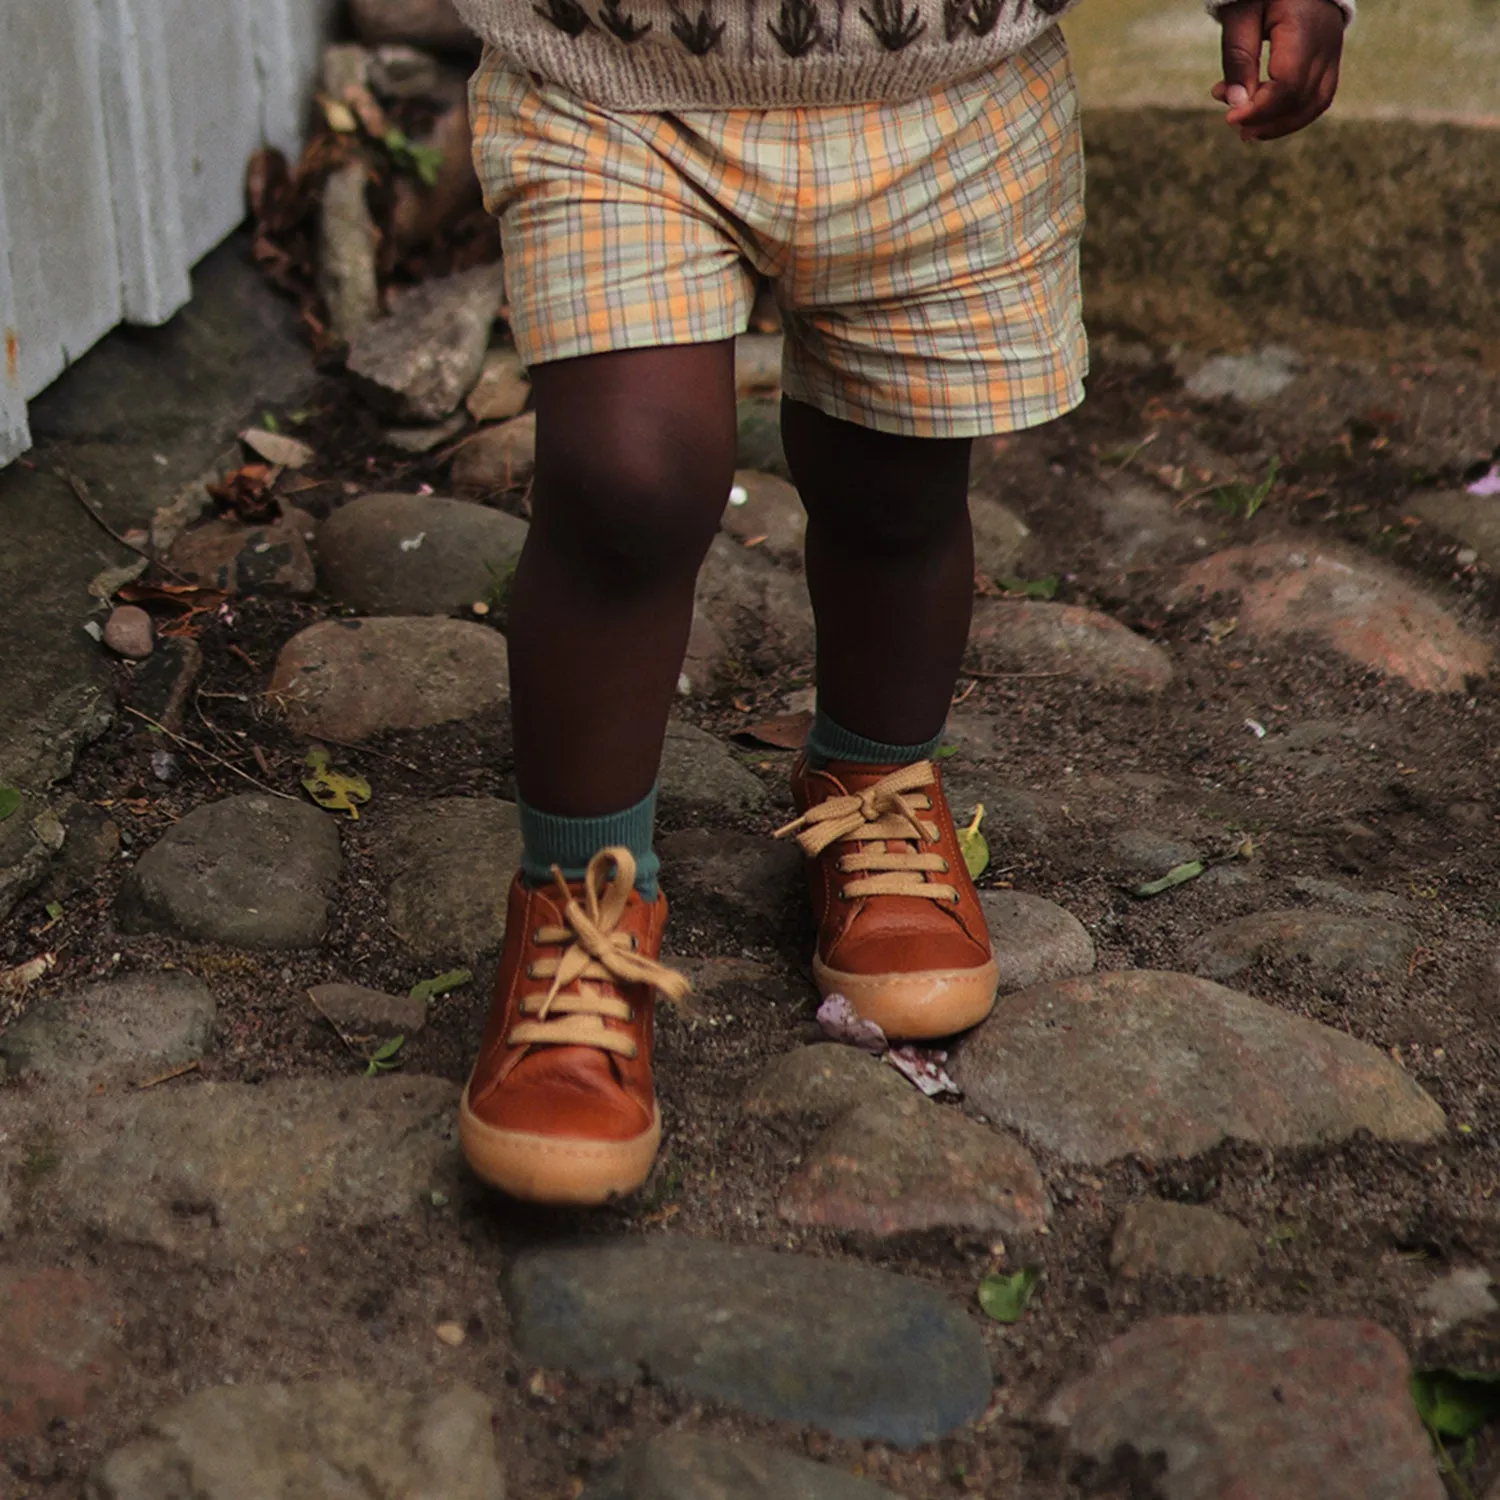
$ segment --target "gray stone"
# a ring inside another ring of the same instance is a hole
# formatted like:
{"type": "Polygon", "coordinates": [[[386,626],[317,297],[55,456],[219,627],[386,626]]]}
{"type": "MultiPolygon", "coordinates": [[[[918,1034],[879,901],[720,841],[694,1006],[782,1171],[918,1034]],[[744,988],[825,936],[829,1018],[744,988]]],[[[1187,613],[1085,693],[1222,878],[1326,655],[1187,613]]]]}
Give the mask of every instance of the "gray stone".
{"type": "MultiPolygon", "coordinates": [[[[317,284],[328,314],[329,333],[341,344],[349,344],[380,319],[381,311],[378,277],[379,231],[368,206],[367,191],[370,185],[370,168],[359,154],[335,170],[325,178],[319,198],[317,284]]],[[[342,90],[330,90],[335,99],[342,97],[342,90]]]]}
{"type": "Polygon", "coordinates": [[[868,1232],[880,1237],[933,1228],[959,1228],[985,1232],[1034,1234],[1044,1230],[1050,1218],[1050,1201],[1036,1162],[1014,1138],[968,1120],[954,1109],[937,1106],[910,1088],[905,1098],[858,1105],[839,1119],[813,1146],[777,1197],[778,1213],[792,1223],[868,1232]]]}
{"type": "Polygon", "coordinates": [[[308,543],[315,527],[306,513],[287,506],[279,522],[248,526],[230,519],[215,519],[184,533],[172,546],[168,559],[174,569],[188,579],[225,592],[306,597],[316,592],[317,578],[308,543]]]}
{"type": "Polygon", "coordinates": [[[697,581],[693,624],[684,670],[692,687],[706,689],[719,679],[736,681],[785,666],[811,662],[814,646],[814,623],[805,578],[721,534],[711,545],[697,581]]]}
{"type": "Polygon", "coordinates": [[[891,1067],[855,1047],[829,1042],[798,1048],[775,1058],[757,1077],[745,1095],[743,1109],[752,1118],[779,1121],[811,1121],[830,1125],[864,1103],[888,1108],[910,1096],[913,1087],[891,1067]]]}
{"type": "Polygon", "coordinates": [[[794,843],[774,840],[766,836],[711,829],[691,829],[661,836],[657,846],[663,865],[663,878],[673,896],[689,893],[713,906],[728,907],[734,919],[752,922],[764,928],[779,928],[802,899],[805,877],[805,858],[794,843]]]}
{"type": "Polygon", "coordinates": [[[508,583],[527,536],[527,524],[507,513],[471,502],[423,495],[367,494],[343,506],[322,525],[317,538],[324,586],[337,600],[366,614],[416,616],[467,613],[474,602],[488,600],[508,583]]]}
{"type": "Polygon", "coordinates": [[[930,1285],[861,1265],[670,1236],[523,1251],[514,1264],[505,1290],[515,1345],[524,1359],[619,1383],[647,1379],[698,1398],[723,1401],[755,1416],[812,1425],[849,1439],[875,1439],[908,1448],[928,1443],[980,1416],[991,1396],[990,1364],[978,1327],[966,1313],[930,1285]]]}
{"type": "Polygon", "coordinates": [[[738,468],[767,472],[790,478],[789,469],[780,433],[780,400],[772,396],[758,395],[740,399],[737,404],[737,435],[736,464],[738,468]]]}
{"type": "Polygon", "coordinates": [[[245,793],[202,805],[186,815],[143,855],[122,886],[116,901],[116,918],[123,932],[163,931],[177,937],[256,948],[300,948],[316,944],[326,928],[331,892],[343,869],[335,819],[313,807],[259,793],[245,793]]]}
{"type": "Polygon", "coordinates": [[[1400,914],[1405,908],[1403,900],[1393,893],[1378,891],[1365,892],[1352,889],[1338,882],[1307,876],[1295,877],[1290,883],[1293,889],[1310,898],[1344,910],[1391,915],[1400,914]]]}
{"type": "Polygon", "coordinates": [[[1440,1107],[1380,1050],[1334,1030],[1202,979],[1154,970],[1094,974],[1039,986],[1004,998],[964,1045],[954,1072],[970,1103],[990,1119],[1073,1162],[1101,1164],[1133,1154],[1149,1159],[1192,1156],[1227,1138],[1280,1147],[1344,1140],[1362,1128],[1387,1141],[1430,1141],[1441,1135],[1447,1122],[1440,1107]]]}
{"type": "Polygon", "coordinates": [[[225,1385],[203,1389],[156,1414],[147,1425],[148,1435],[116,1451],[90,1475],[86,1500],[256,1500],[295,1496],[386,1500],[504,1500],[505,1483],[494,1434],[496,1415],[489,1399],[459,1384],[440,1391],[394,1390],[349,1378],[284,1385],[225,1385]]]}
{"type": "Polygon", "coordinates": [[[1038,564],[1039,547],[1029,527],[1009,508],[997,500],[970,491],[969,508],[973,538],[975,569],[996,583],[1028,576],[1038,564]]]}
{"type": "Polygon", "coordinates": [[[491,327],[503,299],[502,270],[496,263],[420,284],[405,293],[386,318],[363,329],[351,342],[346,366],[364,395],[388,418],[395,421],[436,422],[454,412],[479,378],[489,343],[491,327]]]}
{"type": "Polygon", "coordinates": [[[132,660],[142,660],[150,655],[154,645],[154,629],[151,617],[144,609],[133,605],[119,605],[112,610],[105,624],[103,634],[104,643],[117,654],[132,660]]]}
{"type": "Polygon", "coordinates": [[[1069,1452],[1105,1468],[1096,1478],[1121,1480],[1160,1464],[1152,1489],[1166,1500],[1301,1500],[1442,1500],[1445,1492],[1409,1391],[1410,1367],[1399,1342],[1374,1323],[1260,1315],[1151,1318],[1103,1347],[1093,1372],[1064,1388],[1045,1411],[1045,1419],[1064,1428],[1069,1452]]]}
{"type": "Polygon", "coordinates": [[[431,959],[472,958],[498,949],[503,941],[509,890],[521,860],[521,840],[518,812],[513,804],[491,798],[454,798],[414,804],[391,815],[380,838],[382,867],[396,872],[386,896],[387,917],[393,929],[416,953],[431,959]]]}
{"type": "Polygon", "coordinates": [[[496,425],[485,427],[463,442],[454,455],[450,473],[454,486],[461,491],[479,496],[498,495],[521,485],[530,477],[536,462],[536,413],[530,412],[496,425]]]}
{"type": "Polygon", "coordinates": [[[1476,558],[1492,566],[1500,559],[1500,508],[1493,497],[1474,495],[1464,490],[1450,491],[1419,491],[1403,500],[1403,508],[1464,543],[1477,554],[1476,558]]]}
{"type": "Polygon", "coordinates": [[[1216,399],[1230,397],[1246,405],[1260,405],[1280,395],[1297,377],[1300,361],[1295,353],[1284,348],[1269,346],[1245,355],[1221,355],[1208,359],[1184,382],[1188,393],[1201,399],[1216,399]]]}
{"type": "Polygon", "coordinates": [[[802,563],[807,517],[798,492],[790,483],[773,475],[742,469],[735,474],[730,499],[722,518],[722,529],[743,544],[751,544],[764,555],[786,565],[800,567],[802,563]]]}
{"type": "Polygon", "coordinates": [[[942,765],[944,785],[956,822],[966,825],[980,803],[986,808],[983,828],[995,864],[1007,863],[1001,856],[1011,841],[1017,839],[1038,840],[1046,834],[1058,813],[1049,799],[1027,788],[997,780],[985,769],[969,765],[963,755],[942,765]]]}
{"type": "Polygon", "coordinates": [[[1161,692],[1172,678],[1171,657],[1159,646],[1137,635],[1112,617],[1095,610],[1049,602],[983,599],[976,601],[969,641],[970,652],[982,670],[1005,673],[1045,673],[1074,677],[1098,687],[1146,693],[1161,692]]]}
{"type": "Polygon", "coordinates": [[[627,1450],[603,1475],[584,1490],[579,1500],[898,1500],[891,1491],[827,1465],[819,1464],[737,1438],[732,1444],[681,1432],[651,1439],[627,1450]]]}
{"type": "Polygon", "coordinates": [[[351,14],[357,37],[367,46],[373,47],[388,43],[404,43],[439,51],[473,49],[476,40],[460,17],[451,0],[351,0],[351,14]]]}
{"type": "Polygon", "coordinates": [[[508,658],[504,638],[486,626],[464,621],[415,617],[376,617],[359,620],[325,620],[304,629],[288,642],[279,655],[267,696],[286,713],[289,725],[300,734],[352,743],[386,730],[411,730],[474,717],[508,702],[508,658]]]}
{"type": "Polygon", "coordinates": [[[1090,499],[1105,546],[1103,558],[1125,573],[1160,569],[1164,564],[1193,556],[1199,546],[1206,544],[1199,523],[1185,519],[1176,508],[1177,500],[1160,485],[1149,485],[1123,476],[1100,486],[1090,499]]]}
{"type": "MultiPolygon", "coordinates": [[[[446,1080],[417,1076],[273,1079],[256,1084],[196,1083],[116,1095],[66,1091],[0,1094],[0,1181],[20,1172],[31,1180],[24,1194],[28,1216],[119,1243],[144,1245],[194,1258],[243,1263],[294,1246],[325,1227],[350,1231],[406,1215],[437,1190],[457,1192],[461,1176],[453,1135],[458,1089],[446,1080]],[[49,1165],[43,1174],[28,1166],[40,1141],[45,1141],[49,1165]]],[[[15,1228],[0,1210],[0,1233],[15,1228]]]]}
{"type": "Polygon", "coordinates": [[[779,393],[781,384],[784,337],[779,333],[746,333],[735,339],[735,380],[737,397],[779,393]]]}
{"type": "Polygon", "coordinates": [[[1454,1270],[1436,1280],[1418,1296],[1416,1306],[1428,1316],[1428,1331],[1434,1336],[1439,1336],[1458,1324],[1484,1319],[1500,1309],[1500,1305],[1493,1293],[1493,1279],[1488,1270],[1481,1267],[1467,1267],[1454,1270]]]}
{"type": "Polygon", "coordinates": [[[442,446],[467,428],[469,422],[465,412],[459,412],[444,421],[436,424],[406,427],[387,427],[382,434],[382,441],[388,446],[409,454],[425,454],[442,446]]]}
{"type": "Polygon", "coordinates": [[[183,972],[128,975],[34,1002],[20,1021],[0,1036],[0,1076],[30,1076],[42,1082],[82,1087],[103,1082],[143,1082],[160,1073],[200,1058],[211,1041],[217,1010],[213,996],[199,980],[183,972]]]}
{"type": "Polygon", "coordinates": [[[1091,972],[1097,961],[1095,944],[1082,924],[1062,907],[1037,896],[1007,890],[993,889],[980,891],[980,903],[986,919],[999,972],[999,993],[1010,993],[1043,982],[1091,972]]]}
{"type": "Polygon", "coordinates": [[[66,843],[66,829],[60,818],[37,797],[24,794],[20,807],[0,824],[0,913],[8,912],[19,898],[39,882],[54,856],[66,843]]]}
{"type": "Polygon", "coordinates": [[[1267,960],[1298,961],[1319,975],[1380,973],[1392,978],[1404,978],[1417,941],[1414,932],[1405,925],[1380,918],[1297,909],[1258,912],[1220,925],[1203,936],[1192,950],[1196,968],[1213,978],[1226,981],[1267,960]]]}
{"type": "Polygon", "coordinates": [[[470,415],[478,422],[505,421],[520,415],[530,396],[530,385],[518,355],[512,349],[494,349],[486,357],[480,379],[468,396],[465,403],[470,415]]]}
{"type": "Polygon", "coordinates": [[[1110,1267],[1122,1275],[1133,1278],[1151,1274],[1186,1277],[1226,1277],[1250,1271],[1258,1264],[1259,1252],[1254,1236],[1239,1223],[1206,1207],[1151,1199],[1129,1204],[1118,1221],[1111,1246],[1110,1267]]]}
{"type": "Polygon", "coordinates": [[[1117,830],[1110,837],[1110,848],[1124,868],[1135,874],[1151,877],[1161,876],[1178,865],[1197,860],[1201,857],[1199,850],[1192,844],[1170,833],[1158,829],[1134,827],[1117,830]]]}
{"type": "Polygon", "coordinates": [[[382,99],[408,100],[440,95],[445,74],[437,59],[417,47],[402,43],[390,43],[379,46],[369,57],[368,75],[371,88],[382,99]]]}
{"type": "Polygon", "coordinates": [[[119,828],[105,811],[86,801],[60,801],[57,812],[65,832],[65,842],[47,870],[38,893],[43,902],[64,902],[93,885],[119,855],[121,844],[119,828]]]}
{"type": "Polygon", "coordinates": [[[423,1031],[427,1020],[427,1005],[420,999],[394,995],[348,983],[331,983],[312,987],[308,993],[318,1012],[344,1031],[383,1038],[399,1035],[409,1037],[423,1031]]]}
{"type": "Polygon", "coordinates": [[[769,797],[763,784],[739,762],[720,740],[693,725],[673,719],[667,727],[660,768],[660,798],[664,807],[692,813],[734,817],[762,813],[769,807],[769,797]]]}

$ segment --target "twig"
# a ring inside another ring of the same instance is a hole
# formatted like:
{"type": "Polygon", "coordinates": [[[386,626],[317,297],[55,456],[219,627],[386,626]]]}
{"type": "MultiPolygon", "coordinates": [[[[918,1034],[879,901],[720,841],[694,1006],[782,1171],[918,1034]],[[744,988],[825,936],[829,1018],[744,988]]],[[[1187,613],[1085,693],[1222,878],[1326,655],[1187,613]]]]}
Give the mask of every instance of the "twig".
{"type": "Polygon", "coordinates": [[[146,1090],[196,1071],[200,1070],[200,1060],[195,1060],[141,1083],[135,1086],[137,1090],[146,1090]]]}
{"type": "Polygon", "coordinates": [[[368,1057],[316,1000],[311,990],[307,990],[308,1001],[333,1031],[342,1044],[363,1062],[368,1062],[368,1057]]]}
{"type": "Polygon", "coordinates": [[[300,801],[296,797],[281,791],[262,782],[221,756],[198,743],[172,731],[150,716],[126,704],[125,711],[139,718],[176,743],[201,754],[265,792],[285,800],[300,801]]]}
{"type": "Polygon", "coordinates": [[[96,523],[118,544],[168,573],[181,582],[192,582],[182,574],[143,548],[129,541],[111,526],[93,502],[84,483],[64,464],[54,470],[54,475],[67,485],[82,506],[96,523]]]}

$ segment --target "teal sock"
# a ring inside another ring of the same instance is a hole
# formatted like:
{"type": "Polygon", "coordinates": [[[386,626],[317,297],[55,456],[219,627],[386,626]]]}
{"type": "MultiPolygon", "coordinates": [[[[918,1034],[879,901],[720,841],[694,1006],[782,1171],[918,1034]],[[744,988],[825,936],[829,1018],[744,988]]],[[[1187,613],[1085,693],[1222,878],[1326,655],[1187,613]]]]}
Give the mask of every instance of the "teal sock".
{"type": "Polygon", "coordinates": [[[532,886],[552,882],[552,866],[558,866],[568,881],[582,880],[591,857],[607,846],[625,846],[636,858],[635,887],[647,902],[657,898],[659,861],[653,846],[656,787],[632,807],[616,813],[590,817],[565,817],[542,812],[517,799],[523,843],[522,876],[532,886]]]}
{"type": "Polygon", "coordinates": [[[872,740],[843,728],[820,707],[816,711],[807,742],[809,762],[815,769],[833,761],[840,761],[874,765],[902,765],[928,758],[939,748],[942,738],[941,732],[928,741],[913,745],[895,745],[872,740]]]}

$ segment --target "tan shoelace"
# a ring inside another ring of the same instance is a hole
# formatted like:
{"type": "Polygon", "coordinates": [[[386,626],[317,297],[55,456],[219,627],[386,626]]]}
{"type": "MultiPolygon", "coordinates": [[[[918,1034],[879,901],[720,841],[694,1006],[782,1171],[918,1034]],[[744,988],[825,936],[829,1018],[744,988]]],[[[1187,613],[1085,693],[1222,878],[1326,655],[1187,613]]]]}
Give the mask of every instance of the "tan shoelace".
{"type": "Polygon", "coordinates": [[[836,842],[854,844],[854,851],[839,855],[837,869],[860,877],[843,884],[842,895],[848,899],[870,896],[899,895],[954,902],[960,898],[956,886],[931,880],[930,876],[949,872],[949,862],[937,853],[924,853],[913,845],[936,843],[941,833],[937,824],[917,816],[932,809],[932,798],[920,789],[934,785],[937,775],[931,762],[924,760],[896,770],[857,794],[829,797],[777,831],[776,837],[794,836],[806,856],[814,858],[836,842]],[[896,851],[888,845],[897,841],[910,846],[896,851]]]}
{"type": "Polygon", "coordinates": [[[595,855],[586,870],[581,904],[556,866],[553,870],[562,899],[565,926],[542,926],[532,936],[536,946],[563,946],[560,956],[539,958],[528,967],[527,978],[551,980],[548,991],[523,997],[520,1010],[527,1018],[513,1027],[507,1041],[512,1046],[535,1044],[590,1046],[634,1059],[639,1048],[631,1037],[606,1027],[605,1021],[634,1022],[634,1007],[612,990],[621,985],[647,984],[672,1001],[679,1001],[691,988],[685,976],[637,952],[634,936],[617,930],[635,882],[636,860],[625,847],[611,847],[595,855]]]}

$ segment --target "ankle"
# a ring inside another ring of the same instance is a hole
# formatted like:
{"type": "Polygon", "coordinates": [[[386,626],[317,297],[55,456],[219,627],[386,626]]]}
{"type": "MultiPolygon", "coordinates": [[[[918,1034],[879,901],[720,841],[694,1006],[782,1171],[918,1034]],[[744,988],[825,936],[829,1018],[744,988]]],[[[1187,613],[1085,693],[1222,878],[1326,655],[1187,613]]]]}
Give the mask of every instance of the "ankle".
{"type": "Polygon", "coordinates": [[[582,880],[590,860],[604,847],[625,846],[636,859],[635,887],[645,901],[654,901],[658,893],[659,860],[653,845],[656,792],[655,787],[639,802],[619,812],[585,817],[572,817],[544,812],[518,798],[523,849],[521,867],[523,882],[536,887],[552,883],[554,866],[571,882],[582,880]]]}
{"type": "Polygon", "coordinates": [[[808,764],[819,769],[833,762],[873,765],[903,765],[929,758],[941,744],[942,730],[928,740],[913,744],[896,744],[873,739],[846,728],[835,720],[820,706],[816,711],[807,742],[808,764]]]}

